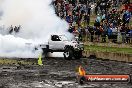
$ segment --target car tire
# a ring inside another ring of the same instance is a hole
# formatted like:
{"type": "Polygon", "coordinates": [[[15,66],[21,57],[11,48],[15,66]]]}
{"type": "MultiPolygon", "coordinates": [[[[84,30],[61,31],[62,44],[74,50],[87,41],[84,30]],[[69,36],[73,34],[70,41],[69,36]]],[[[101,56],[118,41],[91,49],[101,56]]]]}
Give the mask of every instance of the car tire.
{"type": "Polygon", "coordinates": [[[66,48],[63,54],[64,55],[64,59],[68,60],[72,59],[73,55],[73,51],[72,48],[68,47],[70,48],[66,48]]]}

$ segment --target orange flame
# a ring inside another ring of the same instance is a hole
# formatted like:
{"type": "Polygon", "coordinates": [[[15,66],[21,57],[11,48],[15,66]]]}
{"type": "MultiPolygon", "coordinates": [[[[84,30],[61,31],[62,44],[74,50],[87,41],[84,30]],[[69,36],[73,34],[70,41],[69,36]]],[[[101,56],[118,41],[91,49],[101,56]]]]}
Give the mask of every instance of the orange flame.
{"type": "Polygon", "coordinates": [[[85,76],[86,75],[86,71],[84,70],[82,66],[79,66],[79,71],[78,71],[80,76],[85,76]]]}

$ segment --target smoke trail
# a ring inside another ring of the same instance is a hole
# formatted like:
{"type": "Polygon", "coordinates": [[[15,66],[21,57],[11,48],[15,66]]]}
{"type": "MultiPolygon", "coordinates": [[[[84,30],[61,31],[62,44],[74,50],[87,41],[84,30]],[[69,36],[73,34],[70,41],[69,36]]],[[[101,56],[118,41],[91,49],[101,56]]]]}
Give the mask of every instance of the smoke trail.
{"type": "Polygon", "coordinates": [[[34,48],[33,50],[34,46],[32,45],[28,45],[31,43],[28,43],[32,41],[30,40],[26,40],[21,38],[17,38],[11,35],[6,35],[4,36],[0,35],[0,50],[1,48],[0,52],[0,56],[3,57],[14,57],[25,58],[29,58],[38,57],[38,54],[43,51],[40,50],[36,51],[35,50],[34,48]]]}
{"type": "Polygon", "coordinates": [[[52,0],[0,0],[1,4],[0,5],[0,12],[1,10],[3,14],[1,18],[0,23],[1,25],[5,25],[5,31],[10,26],[12,25],[15,26],[21,25],[21,29],[19,33],[18,34],[10,35],[2,35],[2,33],[1,31],[0,38],[0,56],[12,57],[36,57],[36,55],[39,55],[34,51],[33,53],[33,47],[29,47],[32,49],[27,49],[25,42],[26,43],[32,43],[33,45],[35,44],[47,42],[50,35],[53,34],[65,34],[69,36],[72,36],[67,32],[68,26],[68,24],[63,20],[56,16],[55,13],[53,6],[51,4],[52,0]],[[24,54],[27,53],[26,55],[24,54]],[[4,48],[3,46],[4,44],[4,48]],[[29,53],[29,56],[28,55],[29,53]]]}

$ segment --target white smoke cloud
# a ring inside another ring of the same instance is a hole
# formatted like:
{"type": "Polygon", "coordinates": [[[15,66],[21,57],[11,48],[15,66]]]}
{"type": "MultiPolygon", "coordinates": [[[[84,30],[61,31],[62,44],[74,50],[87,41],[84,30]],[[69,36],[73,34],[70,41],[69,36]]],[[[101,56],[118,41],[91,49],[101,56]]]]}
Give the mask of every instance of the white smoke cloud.
{"type": "Polygon", "coordinates": [[[22,38],[16,37],[15,37],[12,35],[3,35],[5,36],[1,35],[0,36],[0,57],[12,57],[27,58],[34,58],[32,57],[37,58],[38,57],[38,53],[39,55],[42,51],[41,50],[35,51],[34,46],[35,45],[30,45],[32,42],[32,40],[26,40],[22,38]]]}
{"type": "Polygon", "coordinates": [[[36,54],[35,50],[33,53],[33,47],[30,48],[32,49],[28,49],[25,44],[25,43],[29,43],[29,42],[34,44],[47,42],[50,35],[53,34],[64,34],[69,36],[67,37],[71,36],[67,31],[68,27],[69,27],[67,22],[61,19],[55,15],[55,12],[53,7],[51,4],[52,0],[0,0],[0,11],[4,12],[3,13],[0,22],[1,25],[5,25],[5,29],[6,28],[12,25],[15,26],[21,25],[21,29],[19,33],[18,34],[10,35],[2,35],[2,32],[0,31],[1,32],[0,37],[0,56],[13,57],[28,57],[26,58],[33,57],[37,57],[38,55],[38,51],[36,54]]]}

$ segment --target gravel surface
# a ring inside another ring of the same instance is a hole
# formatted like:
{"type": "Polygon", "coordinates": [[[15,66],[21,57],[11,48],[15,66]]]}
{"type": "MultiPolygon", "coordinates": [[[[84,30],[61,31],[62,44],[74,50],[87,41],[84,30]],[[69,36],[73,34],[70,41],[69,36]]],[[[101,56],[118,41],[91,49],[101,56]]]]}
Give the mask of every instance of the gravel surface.
{"type": "Polygon", "coordinates": [[[111,83],[107,84],[103,83],[88,83],[83,85],[79,85],[76,81],[76,75],[78,66],[81,65],[83,66],[88,74],[132,74],[132,64],[128,63],[112,61],[104,61],[100,59],[83,58],[80,60],[65,60],[61,58],[49,58],[43,60],[43,66],[33,65],[22,65],[18,66],[12,65],[6,66],[8,65],[1,65],[0,68],[0,88],[132,88],[132,84],[111,83]]]}

